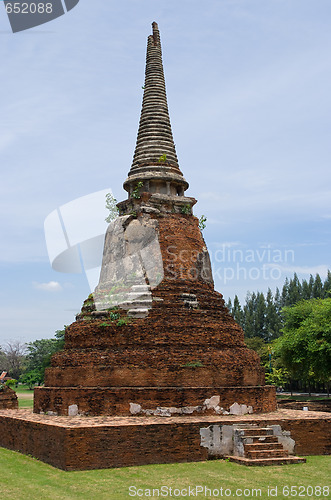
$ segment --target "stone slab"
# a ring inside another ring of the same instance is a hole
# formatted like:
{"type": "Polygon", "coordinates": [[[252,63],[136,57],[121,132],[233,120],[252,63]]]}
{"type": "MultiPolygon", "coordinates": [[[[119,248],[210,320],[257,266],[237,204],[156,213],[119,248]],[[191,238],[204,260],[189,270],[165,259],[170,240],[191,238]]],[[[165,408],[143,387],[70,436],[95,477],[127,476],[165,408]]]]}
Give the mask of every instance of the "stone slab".
{"type": "Polygon", "coordinates": [[[237,463],[241,465],[252,466],[272,466],[296,464],[301,463],[305,463],[306,459],[302,457],[293,456],[287,457],[255,459],[248,458],[242,457],[230,456],[226,458],[230,460],[229,461],[237,463]]]}

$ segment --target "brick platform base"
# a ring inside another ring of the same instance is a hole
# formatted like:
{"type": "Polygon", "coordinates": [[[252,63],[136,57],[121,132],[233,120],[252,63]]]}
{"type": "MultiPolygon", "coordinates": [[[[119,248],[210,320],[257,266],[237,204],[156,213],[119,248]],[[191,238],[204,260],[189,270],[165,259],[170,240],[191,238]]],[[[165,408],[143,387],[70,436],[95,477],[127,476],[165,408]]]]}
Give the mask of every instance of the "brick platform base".
{"type": "Polygon", "coordinates": [[[235,402],[252,406],[254,413],[276,411],[275,386],[260,386],[258,387],[192,387],[188,388],[170,387],[157,388],[153,387],[66,387],[62,388],[54,387],[40,387],[34,389],[34,413],[53,411],[60,415],[68,415],[68,406],[77,404],[79,413],[90,416],[106,415],[117,416],[130,416],[130,403],[140,404],[144,409],[155,409],[159,407],[174,407],[179,408],[197,406],[202,406],[205,400],[215,395],[220,395],[220,406],[227,410],[235,402]]]}
{"type": "Polygon", "coordinates": [[[316,455],[331,454],[331,417],[328,413],[307,412],[292,410],[281,410],[266,414],[236,417],[237,416],[165,417],[59,417],[33,414],[30,410],[0,410],[0,446],[31,455],[56,467],[66,470],[81,470],[151,464],[202,461],[208,459],[208,449],[201,445],[200,430],[211,426],[231,425],[241,423],[257,423],[261,425],[280,425],[283,430],[291,431],[291,436],[296,442],[295,453],[299,455],[316,455]]]}

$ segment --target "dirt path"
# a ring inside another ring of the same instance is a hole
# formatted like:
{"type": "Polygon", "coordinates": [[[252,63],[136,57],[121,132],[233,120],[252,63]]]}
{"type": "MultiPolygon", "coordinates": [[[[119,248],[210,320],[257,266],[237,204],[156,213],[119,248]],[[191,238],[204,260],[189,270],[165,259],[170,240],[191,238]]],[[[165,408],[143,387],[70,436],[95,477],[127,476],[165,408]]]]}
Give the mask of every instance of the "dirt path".
{"type": "Polygon", "coordinates": [[[32,400],[34,395],[34,392],[32,391],[28,393],[17,393],[17,395],[18,399],[25,400],[32,400]]]}

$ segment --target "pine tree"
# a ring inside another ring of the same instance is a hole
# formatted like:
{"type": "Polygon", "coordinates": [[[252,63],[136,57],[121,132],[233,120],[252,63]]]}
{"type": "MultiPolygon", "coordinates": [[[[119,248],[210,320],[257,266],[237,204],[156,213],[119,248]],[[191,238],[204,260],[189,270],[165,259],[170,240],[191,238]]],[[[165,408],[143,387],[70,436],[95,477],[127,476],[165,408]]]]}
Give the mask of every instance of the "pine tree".
{"type": "Polygon", "coordinates": [[[283,307],[289,305],[288,300],[288,293],[289,283],[288,278],[285,278],[285,279],[282,291],[281,302],[281,307],[283,307]]]}
{"type": "Polygon", "coordinates": [[[255,330],[255,336],[259,337],[267,341],[266,320],[266,305],[265,298],[263,293],[258,292],[256,296],[255,320],[254,322],[255,330]]]}
{"type": "Polygon", "coordinates": [[[232,311],[232,315],[236,322],[241,326],[243,326],[244,322],[243,319],[243,311],[241,307],[239,299],[237,295],[235,295],[232,311]]]}
{"type": "Polygon", "coordinates": [[[300,301],[302,297],[302,286],[300,282],[296,273],[294,273],[294,277],[289,282],[287,293],[287,299],[288,305],[293,305],[300,301]]]}
{"type": "Polygon", "coordinates": [[[314,279],[312,275],[310,275],[309,281],[308,285],[309,285],[310,294],[310,298],[313,298],[313,291],[314,283],[314,279]]]}
{"type": "Polygon", "coordinates": [[[302,299],[307,300],[311,299],[311,295],[312,291],[311,288],[308,283],[307,280],[304,279],[302,282],[302,299]]]}
{"type": "Polygon", "coordinates": [[[329,270],[328,269],[327,276],[327,277],[324,282],[323,288],[323,292],[324,298],[330,298],[331,296],[331,271],[329,270]]]}
{"type": "Polygon", "coordinates": [[[245,336],[249,338],[256,336],[255,333],[255,326],[254,322],[255,318],[256,298],[256,294],[254,292],[252,293],[248,292],[246,298],[246,303],[244,307],[244,322],[243,327],[244,325],[245,336]]]}
{"type": "MultiPolygon", "coordinates": [[[[268,289],[266,300],[266,319],[265,323],[266,336],[265,340],[269,342],[279,337],[282,324],[280,315],[278,311],[276,299],[276,294],[274,299],[270,287],[268,289]]],[[[277,287],[278,293],[279,295],[279,291],[277,287]]]]}
{"type": "Polygon", "coordinates": [[[315,298],[323,298],[323,286],[321,278],[319,274],[316,274],[312,291],[312,297],[315,298]]]}
{"type": "Polygon", "coordinates": [[[281,308],[281,297],[280,292],[278,287],[277,286],[274,298],[274,302],[277,313],[280,318],[281,308]]]}

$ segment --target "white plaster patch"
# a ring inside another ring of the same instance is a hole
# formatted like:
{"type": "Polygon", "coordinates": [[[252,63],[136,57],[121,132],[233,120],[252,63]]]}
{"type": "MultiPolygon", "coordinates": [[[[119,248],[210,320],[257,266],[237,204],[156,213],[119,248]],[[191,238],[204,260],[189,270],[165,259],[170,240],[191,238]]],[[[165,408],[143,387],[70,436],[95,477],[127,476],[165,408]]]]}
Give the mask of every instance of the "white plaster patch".
{"type": "Polygon", "coordinates": [[[134,403],[130,403],[130,413],[133,415],[139,414],[142,410],[142,409],[141,405],[134,403]]]}
{"type": "Polygon", "coordinates": [[[78,414],[78,406],[75,404],[68,406],[68,416],[77,416],[78,414]]]}
{"type": "Polygon", "coordinates": [[[215,395],[210,398],[205,400],[204,403],[204,407],[205,405],[207,409],[213,409],[219,406],[220,401],[220,397],[221,396],[215,395]]]}
{"type": "Polygon", "coordinates": [[[280,425],[270,425],[273,430],[273,434],[278,437],[278,442],[282,444],[284,448],[284,449],[288,451],[289,455],[293,455],[294,454],[295,442],[290,436],[290,431],[282,430],[280,425]]]}
{"type": "Polygon", "coordinates": [[[200,445],[207,448],[209,456],[217,456],[232,455],[233,449],[233,426],[229,425],[213,425],[206,428],[200,428],[200,439],[201,437],[200,445]]]}

